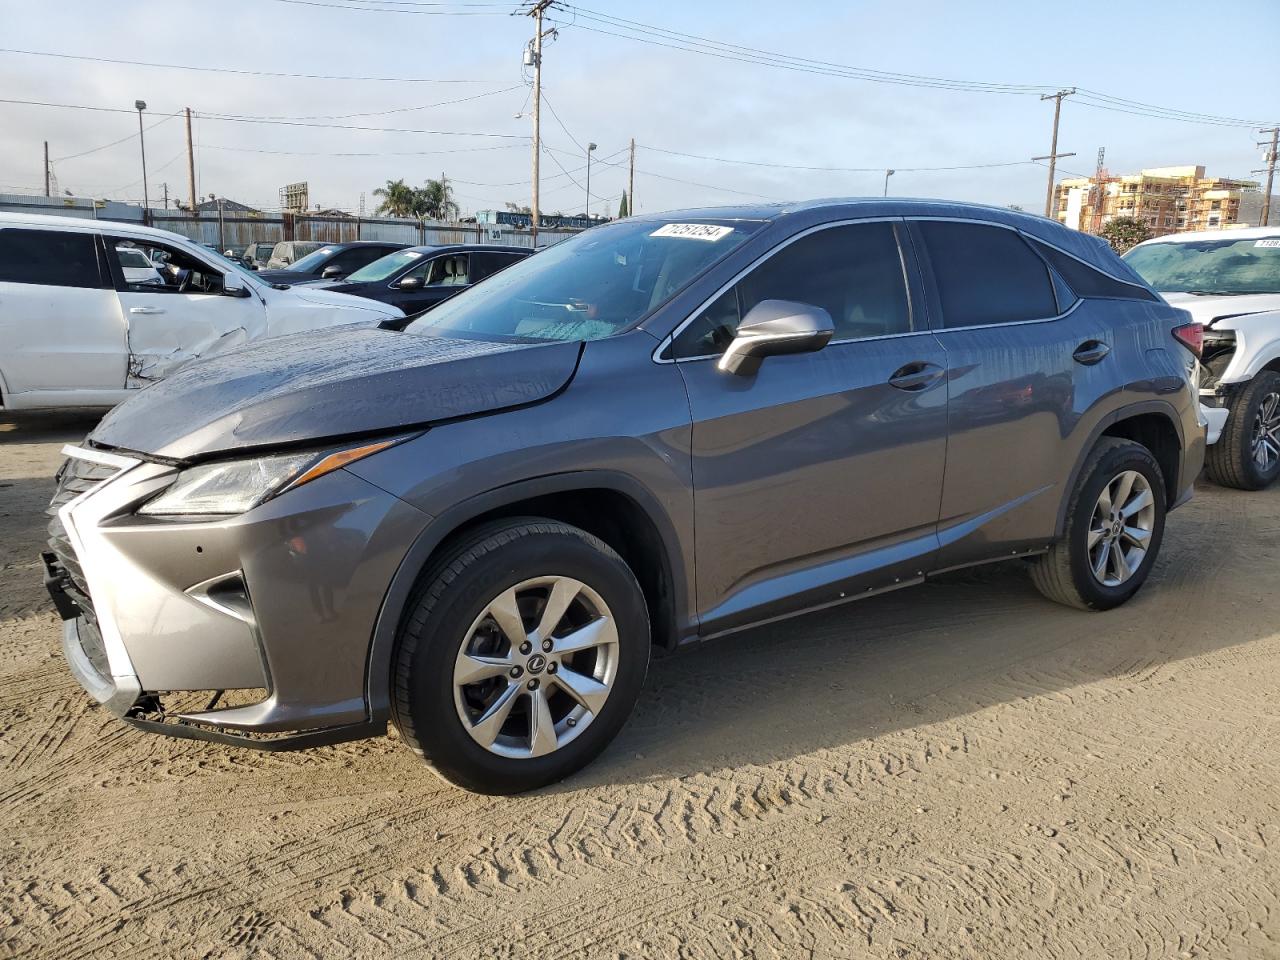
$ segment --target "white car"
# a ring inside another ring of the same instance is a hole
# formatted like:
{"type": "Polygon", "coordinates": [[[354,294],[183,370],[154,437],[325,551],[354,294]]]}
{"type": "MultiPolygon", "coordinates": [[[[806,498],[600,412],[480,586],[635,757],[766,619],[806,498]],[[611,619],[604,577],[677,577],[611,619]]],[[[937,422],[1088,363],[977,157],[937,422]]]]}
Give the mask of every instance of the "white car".
{"type": "Polygon", "coordinates": [[[140,284],[163,285],[164,281],[155,266],[142,250],[131,246],[117,246],[115,250],[126,281],[130,285],[140,284]]]}
{"type": "Polygon", "coordinates": [[[76,406],[107,407],[124,400],[131,391],[163,377],[191,359],[231,350],[251,340],[360,322],[374,323],[404,316],[400,309],[377,301],[323,290],[274,286],[195,243],[171,232],[107,221],[0,213],[0,404],[11,410],[76,406]]]}
{"type": "Polygon", "coordinates": [[[1210,478],[1221,485],[1254,490],[1266,487],[1280,476],[1280,227],[1186,233],[1159,238],[1137,245],[1124,256],[1128,263],[1173,305],[1188,311],[1204,328],[1200,389],[1202,411],[1209,425],[1206,467],[1210,478]]]}

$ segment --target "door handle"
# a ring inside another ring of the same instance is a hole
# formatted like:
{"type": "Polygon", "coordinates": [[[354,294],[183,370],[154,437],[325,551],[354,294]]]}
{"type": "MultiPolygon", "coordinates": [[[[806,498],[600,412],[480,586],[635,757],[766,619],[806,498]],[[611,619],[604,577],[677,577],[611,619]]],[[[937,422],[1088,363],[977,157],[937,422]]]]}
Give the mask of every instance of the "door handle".
{"type": "Polygon", "coordinates": [[[1073,360],[1084,365],[1095,365],[1109,354],[1111,348],[1105,343],[1095,339],[1091,339],[1084,342],[1077,347],[1073,354],[1073,360]]]}
{"type": "Polygon", "coordinates": [[[892,374],[888,381],[889,385],[905,391],[918,392],[927,388],[943,376],[944,372],[943,368],[933,363],[922,361],[916,361],[904,365],[892,374]]]}
{"type": "Polygon", "coordinates": [[[162,314],[166,312],[163,308],[147,307],[131,307],[128,313],[135,315],[153,315],[162,314]]]}

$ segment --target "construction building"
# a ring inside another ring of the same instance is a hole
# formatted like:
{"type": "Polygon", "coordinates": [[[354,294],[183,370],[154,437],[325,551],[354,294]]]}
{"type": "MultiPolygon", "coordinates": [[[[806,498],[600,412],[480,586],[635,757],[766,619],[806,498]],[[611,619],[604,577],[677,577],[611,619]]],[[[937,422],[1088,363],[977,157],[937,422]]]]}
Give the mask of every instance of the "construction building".
{"type": "Polygon", "coordinates": [[[1146,169],[1130,176],[1111,176],[1103,169],[1099,175],[1062,180],[1055,187],[1055,210],[1058,221],[1074,229],[1095,233],[1114,217],[1133,217],[1144,222],[1155,236],[1191,231],[1257,226],[1262,197],[1258,182],[1206,176],[1204,166],[1177,166],[1146,169]]]}

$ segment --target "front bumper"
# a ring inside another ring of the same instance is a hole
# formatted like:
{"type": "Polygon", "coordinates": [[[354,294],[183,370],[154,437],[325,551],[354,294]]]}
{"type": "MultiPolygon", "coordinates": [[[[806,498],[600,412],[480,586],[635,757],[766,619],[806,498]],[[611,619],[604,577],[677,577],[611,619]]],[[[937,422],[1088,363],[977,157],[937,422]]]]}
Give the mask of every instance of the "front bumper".
{"type": "Polygon", "coordinates": [[[105,709],[148,731],[275,749],[313,745],[379,734],[386,724],[369,710],[366,683],[370,639],[386,588],[413,540],[429,520],[425,514],[342,469],[237,516],[198,522],[159,521],[135,515],[134,508],[173,481],[173,466],[69,446],[50,525],[52,553],[45,555],[47,586],[64,622],[63,649],[74,677],[105,709]],[[194,711],[167,713],[164,701],[181,692],[199,692],[210,706],[194,711]],[[236,705],[213,709],[225,692],[237,692],[236,705]]]}

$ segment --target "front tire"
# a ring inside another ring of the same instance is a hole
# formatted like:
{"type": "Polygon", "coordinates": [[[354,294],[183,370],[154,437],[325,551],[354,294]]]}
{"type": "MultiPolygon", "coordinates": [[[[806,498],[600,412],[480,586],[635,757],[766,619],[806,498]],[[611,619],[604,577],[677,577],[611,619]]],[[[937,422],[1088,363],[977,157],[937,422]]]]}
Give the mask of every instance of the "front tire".
{"type": "Polygon", "coordinates": [[[1280,372],[1262,371],[1236,396],[1218,442],[1208,447],[1206,458],[1206,468],[1209,478],[1218,485],[1243,490],[1258,490],[1269,486],[1280,474],[1280,372]]]}
{"type": "Polygon", "coordinates": [[[1128,440],[1104,436],[1089,456],[1068,506],[1065,537],[1049,549],[1032,568],[1032,580],[1041,593],[1056,602],[1086,610],[1107,610],[1123,604],[1138,591],[1148,576],[1162,541],[1166,509],[1165,482],[1158,463],[1147,448],[1128,440]]]}
{"type": "Polygon", "coordinates": [[[488,794],[514,794],[558,781],[589,763],[608,745],[633,710],[647,670],[651,634],[644,596],[630,568],[607,544],[581,529],[549,520],[522,517],[482,527],[456,545],[425,573],[399,635],[393,674],[393,720],[404,739],[444,778],[465,789],[488,794]]]}

